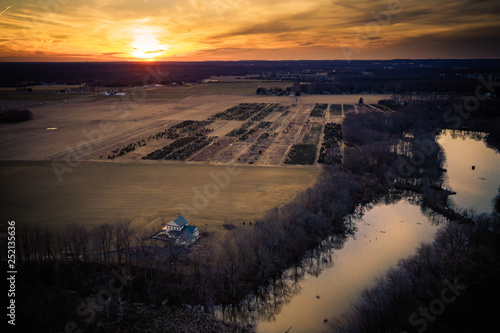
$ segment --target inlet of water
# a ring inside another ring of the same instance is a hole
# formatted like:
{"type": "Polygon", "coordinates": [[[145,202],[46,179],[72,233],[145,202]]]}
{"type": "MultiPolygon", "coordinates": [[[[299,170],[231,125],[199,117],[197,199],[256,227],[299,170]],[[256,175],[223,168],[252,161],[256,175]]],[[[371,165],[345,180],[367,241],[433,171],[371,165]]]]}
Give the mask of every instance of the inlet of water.
{"type": "Polygon", "coordinates": [[[257,332],[285,332],[292,326],[291,332],[322,332],[327,329],[325,319],[330,320],[332,316],[339,316],[348,309],[351,303],[356,302],[363,290],[373,284],[375,278],[380,276],[390,268],[396,266],[399,259],[412,255],[421,242],[431,242],[438,227],[433,223],[421,212],[419,207],[402,200],[395,204],[384,204],[375,206],[365,213],[363,217],[355,222],[358,230],[352,238],[346,241],[343,248],[334,252],[333,266],[323,270],[319,276],[306,273],[303,280],[299,282],[301,291],[275,317],[268,321],[263,321],[258,324],[257,332]]]}

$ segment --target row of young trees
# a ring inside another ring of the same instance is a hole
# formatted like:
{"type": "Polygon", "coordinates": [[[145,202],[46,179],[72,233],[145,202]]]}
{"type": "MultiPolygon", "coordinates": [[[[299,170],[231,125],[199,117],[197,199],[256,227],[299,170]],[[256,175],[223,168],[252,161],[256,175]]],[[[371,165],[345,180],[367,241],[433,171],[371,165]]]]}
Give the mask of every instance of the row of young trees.
{"type": "Polygon", "coordinates": [[[174,141],[167,145],[150,153],[145,156],[142,157],[142,159],[145,159],[160,160],[165,158],[173,152],[174,152],[174,150],[184,146],[198,139],[197,137],[191,137],[187,136],[189,137],[183,137],[174,141]]]}
{"type": "Polygon", "coordinates": [[[318,160],[318,163],[329,164],[341,164],[342,160],[341,147],[343,144],[342,140],[343,138],[341,125],[336,123],[326,123],[324,129],[323,141],[322,143],[318,160]]]}
{"type": "Polygon", "coordinates": [[[318,145],[301,143],[299,144],[294,144],[290,150],[286,159],[284,163],[287,164],[310,165],[314,164],[316,156],[317,146],[318,145]]]}
{"type": "Polygon", "coordinates": [[[246,120],[252,117],[265,110],[265,109],[271,105],[264,103],[241,103],[238,105],[230,108],[222,112],[216,114],[210,117],[209,120],[240,120],[238,121],[246,120]]]}

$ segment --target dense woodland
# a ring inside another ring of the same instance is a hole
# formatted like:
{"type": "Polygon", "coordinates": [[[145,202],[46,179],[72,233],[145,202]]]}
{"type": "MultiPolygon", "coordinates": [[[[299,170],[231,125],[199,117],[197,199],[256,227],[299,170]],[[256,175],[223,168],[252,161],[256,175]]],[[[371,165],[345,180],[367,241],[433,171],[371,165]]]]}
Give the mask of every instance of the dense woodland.
{"type": "MultiPolygon", "coordinates": [[[[159,243],[151,238],[152,230],[135,230],[127,220],[113,225],[106,224],[90,230],[78,225],[70,225],[61,231],[44,228],[18,229],[19,262],[18,303],[20,328],[43,331],[55,328],[62,331],[68,322],[75,322],[78,327],[92,332],[119,326],[123,319],[134,315],[138,304],[150,304],[158,309],[165,305],[171,307],[183,304],[204,305],[206,310],[217,304],[237,304],[247,295],[260,293],[283,279],[284,269],[298,265],[317,247],[324,244],[325,235],[334,236],[338,247],[353,230],[344,218],[359,205],[370,202],[404,185],[417,189],[423,207],[436,202],[441,209],[447,205],[447,192],[442,190],[444,154],[434,139],[439,129],[453,126],[443,118],[443,111],[456,101],[414,101],[394,112],[347,114],[342,127],[345,144],[344,165],[326,165],[316,185],[300,194],[292,201],[268,212],[265,218],[253,222],[251,227],[233,229],[224,239],[209,242],[192,252],[176,245],[159,243]],[[118,273],[123,277],[121,290],[107,298],[102,296],[118,273]],[[414,157],[423,152],[426,158],[416,164],[414,157]]],[[[434,245],[423,246],[416,257],[403,262],[401,270],[389,272],[375,291],[365,292],[364,304],[358,305],[356,315],[338,319],[335,328],[346,331],[380,331],[398,329],[405,326],[388,326],[393,317],[421,302],[429,302],[420,292],[432,298],[443,277],[452,278],[459,268],[466,277],[478,276],[476,284],[467,280],[472,289],[484,288],[463,298],[468,302],[457,307],[456,315],[479,301],[489,285],[495,293],[499,290],[491,281],[498,278],[497,249],[491,244],[498,244],[498,221],[491,217],[469,217],[476,222],[452,225],[439,235],[434,245]],[[408,283],[418,289],[408,289],[408,283]]],[[[450,321],[446,321],[446,330],[453,331],[450,321]]],[[[484,318],[491,319],[486,312],[484,318]]]]}
{"type": "Polygon", "coordinates": [[[29,110],[25,109],[21,110],[13,109],[2,110],[4,109],[0,110],[0,123],[15,123],[33,119],[33,113],[29,110]]]}

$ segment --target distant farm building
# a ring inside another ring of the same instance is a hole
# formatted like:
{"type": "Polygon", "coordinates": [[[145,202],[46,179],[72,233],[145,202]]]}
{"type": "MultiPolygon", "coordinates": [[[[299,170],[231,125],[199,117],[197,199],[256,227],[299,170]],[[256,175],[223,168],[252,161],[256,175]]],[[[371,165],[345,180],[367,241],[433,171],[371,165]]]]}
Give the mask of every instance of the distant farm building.
{"type": "Polygon", "coordinates": [[[124,92],[116,92],[113,90],[109,90],[105,92],[105,95],[108,96],[124,96],[127,94],[124,92]]]}
{"type": "Polygon", "coordinates": [[[190,245],[194,243],[200,236],[200,232],[198,228],[194,226],[190,226],[188,220],[179,214],[175,219],[167,223],[162,229],[161,233],[167,235],[170,240],[174,240],[177,244],[182,245],[190,245]]]}

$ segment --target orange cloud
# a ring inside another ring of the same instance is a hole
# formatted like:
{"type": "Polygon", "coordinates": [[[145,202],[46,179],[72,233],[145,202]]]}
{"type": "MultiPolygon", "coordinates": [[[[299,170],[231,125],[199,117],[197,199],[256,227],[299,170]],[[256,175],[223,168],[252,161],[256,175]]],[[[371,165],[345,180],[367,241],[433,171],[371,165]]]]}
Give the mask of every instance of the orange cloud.
{"type": "Polygon", "coordinates": [[[23,59],[40,60],[42,51],[44,61],[51,59],[55,61],[78,59],[83,55],[87,60],[105,61],[154,59],[158,60],[179,59],[193,60],[286,59],[346,59],[346,48],[352,59],[435,57],[498,57],[498,49],[493,41],[480,37],[486,35],[492,38],[499,29],[500,2],[493,0],[474,1],[470,0],[415,1],[401,0],[357,0],[347,1],[311,0],[279,0],[275,1],[253,0],[179,0],[166,2],[162,0],[135,1],[129,0],[49,0],[39,3],[28,0],[21,0],[0,9],[0,60],[23,59]],[[467,49],[467,43],[473,43],[474,47],[467,49]]]}

